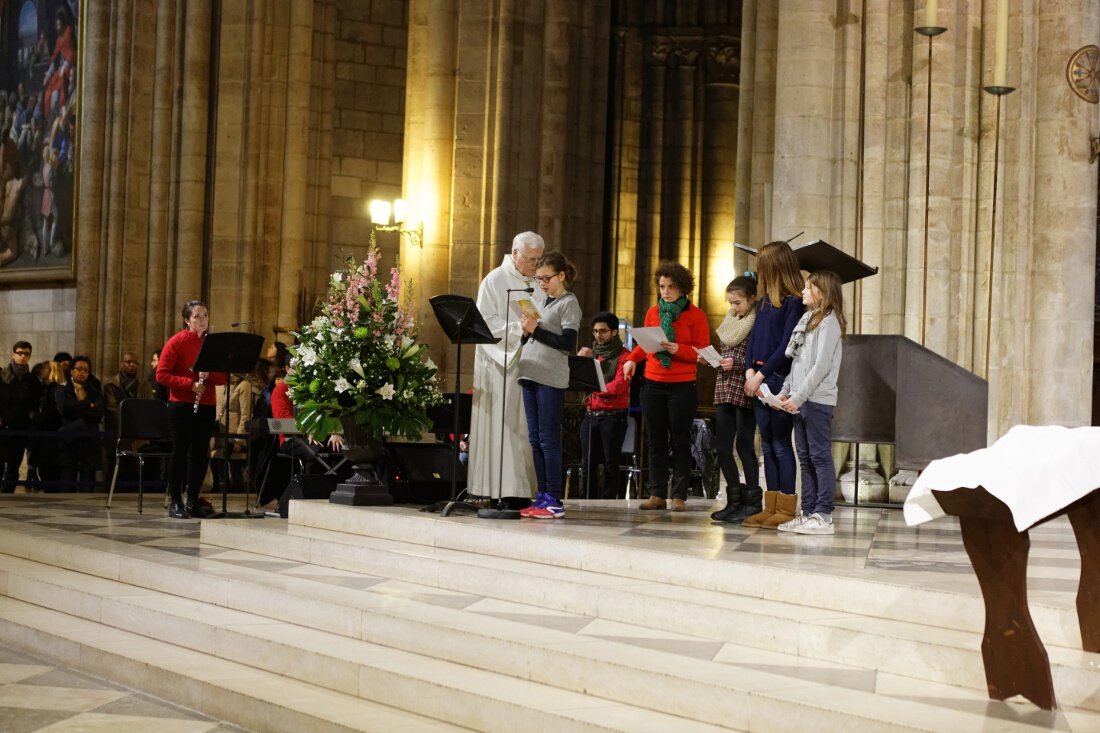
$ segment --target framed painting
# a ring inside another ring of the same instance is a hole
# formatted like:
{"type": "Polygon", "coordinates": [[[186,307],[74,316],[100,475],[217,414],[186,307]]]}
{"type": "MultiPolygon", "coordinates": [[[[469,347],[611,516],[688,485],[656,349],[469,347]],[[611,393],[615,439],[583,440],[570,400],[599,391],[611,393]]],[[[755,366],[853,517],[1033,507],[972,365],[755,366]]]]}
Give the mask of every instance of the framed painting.
{"type": "Polygon", "coordinates": [[[78,56],[81,25],[80,0],[0,0],[0,283],[68,281],[74,278],[77,163],[78,108],[80,93],[78,56]]]}

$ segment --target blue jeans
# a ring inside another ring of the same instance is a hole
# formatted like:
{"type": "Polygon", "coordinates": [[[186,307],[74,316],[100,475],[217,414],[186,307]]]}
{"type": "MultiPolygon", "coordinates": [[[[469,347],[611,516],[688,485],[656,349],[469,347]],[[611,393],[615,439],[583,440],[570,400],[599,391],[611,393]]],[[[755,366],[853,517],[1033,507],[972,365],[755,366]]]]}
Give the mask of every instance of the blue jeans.
{"type": "Polygon", "coordinates": [[[797,454],[801,468],[802,480],[802,511],[805,516],[815,513],[826,515],[833,513],[836,475],[831,450],[831,431],[833,406],[806,401],[800,408],[800,414],[794,416],[794,429],[797,454]]]}
{"type": "MultiPolygon", "coordinates": [[[[755,398],[752,406],[760,433],[765,477],[768,490],[791,494],[795,494],[796,464],[792,447],[793,415],[784,411],[771,408],[755,398]]],[[[774,374],[764,379],[772,393],[779,395],[785,376],[774,374]]]]}
{"type": "Polygon", "coordinates": [[[563,460],[560,435],[562,409],[564,404],[565,390],[544,385],[522,378],[519,383],[523,391],[523,400],[527,423],[529,441],[531,445],[539,492],[546,492],[558,499],[564,498],[563,483],[563,460]]]}

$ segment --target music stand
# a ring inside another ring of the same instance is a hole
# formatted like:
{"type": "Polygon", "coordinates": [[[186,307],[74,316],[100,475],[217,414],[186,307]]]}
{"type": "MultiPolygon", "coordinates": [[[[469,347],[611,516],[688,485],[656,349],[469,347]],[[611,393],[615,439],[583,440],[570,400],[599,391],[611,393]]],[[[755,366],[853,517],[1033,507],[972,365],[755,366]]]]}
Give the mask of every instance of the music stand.
{"type": "Polygon", "coordinates": [[[262,518],[263,514],[252,514],[248,508],[249,491],[246,484],[245,513],[231,513],[227,511],[229,445],[230,433],[229,429],[230,375],[234,373],[251,372],[255,366],[263,346],[264,338],[258,334],[234,332],[207,333],[204,339],[192,370],[196,372],[226,373],[225,395],[226,399],[226,411],[223,450],[223,458],[226,463],[227,474],[223,483],[221,511],[207,518],[262,518]]]}
{"type": "MultiPolygon", "coordinates": [[[[566,389],[581,391],[589,393],[600,393],[606,391],[606,382],[598,359],[573,355],[568,355],[569,383],[566,389]]],[[[590,433],[581,469],[585,487],[584,499],[591,499],[591,450],[592,438],[590,433]]],[[[607,464],[605,463],[605,477],[607,464]]],[[[609,459],[605,455],[605,461],[609,459]]]]}
{"type": "MultiPolygon", "coordinates": [[[[440,326],[452,344],[456,345],[456,360],[454,394],[461,395],[461,357],[463,344],[497,344],[501,339],[494,336],[479,311],[473,299],[467,296],[446,294],[432,297],[429,301],[440,326]]],[[[460,409],[454,409],[453,426],[453,461],[451,499],[441,512],[441,516],[447,516],[457,508],[464,508],[476,512],[480,507],[470,503],[458,501],[457,490],[457,475],[459,464],[460,409]]],[[[462,405],[460,396],[458,405],[462,405]]]]}

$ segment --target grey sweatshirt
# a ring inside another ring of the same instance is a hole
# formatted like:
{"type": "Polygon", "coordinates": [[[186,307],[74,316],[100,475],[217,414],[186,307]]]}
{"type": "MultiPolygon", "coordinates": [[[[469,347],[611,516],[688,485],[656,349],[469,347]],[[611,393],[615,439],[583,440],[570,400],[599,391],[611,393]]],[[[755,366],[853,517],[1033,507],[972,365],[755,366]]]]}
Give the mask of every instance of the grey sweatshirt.
{"type": "Polygon", "coordinates": [[[814,330],[807,332],[803,346],[794,357],[791,370],[782,387],[782,395],[788,395],[799,407],[807,401],[827,405],[837,405],[837,382],[842,355],[840,323],[831,311],[814,330]]]}
{"type": "MultiPolygon", "coordinates": [[[[522,348],[519,361],[519,378],[533,381],[547,386],[564,389],[568,386],[569,380],[568,356],[576,350],[575,336],[572,344],[568,349],[560,350],[540,341],[540,335],[537,329],[535,335],[527,339],[522,348]]],[[[571,330],[575,333],[579,329],[582,315],[580,306],[575,296],[569,292],[565,292],[562,296],[539,308],[541,319],[537,328],[559,336],[566,330],[571,330]]]]}

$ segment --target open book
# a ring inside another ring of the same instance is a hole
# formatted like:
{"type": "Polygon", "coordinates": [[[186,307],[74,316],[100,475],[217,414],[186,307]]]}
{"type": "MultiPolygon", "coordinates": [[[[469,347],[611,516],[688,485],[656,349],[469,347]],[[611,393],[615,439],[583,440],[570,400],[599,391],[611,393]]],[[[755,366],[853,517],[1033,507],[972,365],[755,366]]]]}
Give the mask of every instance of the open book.
{"type": "Polygon", "coordinates": [[[527,298],[518,298],[518,299],[510,301],[509,306],[517,318],[521,317],[525,315],[535,319],[540,319],[540,315],[533,301],[527,298]]]}

